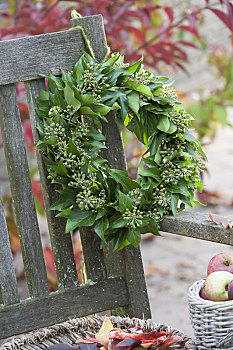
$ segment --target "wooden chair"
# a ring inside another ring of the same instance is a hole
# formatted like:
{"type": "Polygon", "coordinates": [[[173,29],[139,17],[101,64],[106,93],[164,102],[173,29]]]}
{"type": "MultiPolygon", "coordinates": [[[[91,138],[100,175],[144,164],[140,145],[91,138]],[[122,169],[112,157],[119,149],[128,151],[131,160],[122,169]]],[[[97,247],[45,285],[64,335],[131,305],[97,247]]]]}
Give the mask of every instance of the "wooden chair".
{"type": "MultiPolygon", "coordinates": [[[[150,310],[145,282],[140,250],[129,247],[118,253],[112,253],[111,248],[99,249],[100,241],[94,233],[87,230],[83,231],[81,236],[87,275],[94,283],[90,285],[79,286],[72,245],[71,236],[64,233],[65,223],[63,218],[55,218],[56,213],[47,209],[47,217],[59,288],[58,292],[50,293],[48,283],[29,172],[29,168],[26,155],[14,83],[21,81],[25,82],[26,89],[34,140],[38,140],[36,128],[37,115],[35,111],[36,105],[35,99],[39,97],[41,88],[45,88],[44,79],[40,78],[39,74],[59,74],[60,68],[69,71],[81,55],[85,47],[81,31],[76,29],[55,33],[35,36],[0,42],[0,123],[15,212],[15,216],[19,234],[29,295],[30,299],[20,302],[2,203],[0,205],[0,281],[1,290],[0,299],[0,339],[65,320],[69,318],[87,315],[106,310],[113,310],[117,313],[140,317],[151,318],[150,310]]],[[[107,46],[103,25],[102,16],[98,15],[72,20],[72,26],[82,25],[85,30],[98,60],[102,60],[106,54],[107,46]]],[[[121,139],[118,133],[114,115],[112,113],[109,125],[104,126],[108,147],[111,151],[107,155],[111,167],[126,169],[124,153],[121,139]]],[[[47,173],[40,154],[36,153],[46,209],[50,207],[58,198],[55,188],[47,178],[47,173]]]]}
{"type": "MultiPolygon", "coordinates": [[[[116,314],[133,316],[147,319],[151,317],[140,251],[130,246],[119,252],[112,253],[110,245],[101,250],[99,238],[89,230],[82,231],[81,237],[88,278],[95,283],[80,286],[78,281],[73,252],[71,236],[64,234],[65,223],[63,218],[55,218],[56,213],[47,209],[56,201],[58,196],[54,185],[50,185],[41,156],[37,151],[37,159],[43,191],[51,242],[58,281],[59,289],[56,293],[49,293],[47,277],[28,166],[22,131],[15,87],[15,82],[24,81],[26,88],[34,141],[38,140],[36,128],[37,117],[36,112],[36,99],[45,85],[44,79],[40,78],[39,74],[60,74],[60,67],[69,72],[85,48],[81,31],[77,29],[0,42],[0,123],[16,218],[30,299],[20,301],[18,291],[2,202],[0,204],[0,339],[63,321],[71,317],[78,317],[110,309],[116,314]]],[[[162,231],[233,245],[233,238],[225,229],[208,222],[205,214],[185,212],[176,217],[166,216],[161,225],[162,231]]],[[[102,18],[98,15],[71,20],[73,27],[82,25],[98,60],[102,60],[106,53],[107,47],[102,18]]],[[[104,132],[106,136],[108,149],[107,155],[110,167],[125,170],[126,166],[122,142],[117,130],[115,115],[111,113],[109,123],[104,125],[104,132]]]]}

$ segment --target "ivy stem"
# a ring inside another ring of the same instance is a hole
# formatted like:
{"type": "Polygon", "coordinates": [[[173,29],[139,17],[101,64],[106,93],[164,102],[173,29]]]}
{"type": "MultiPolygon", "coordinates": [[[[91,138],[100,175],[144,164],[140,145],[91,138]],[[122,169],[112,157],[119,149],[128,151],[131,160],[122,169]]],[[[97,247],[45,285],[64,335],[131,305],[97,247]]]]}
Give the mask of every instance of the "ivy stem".
{"type": "Polygon", "coordinates": [[[73,19],[77,18],[81,18],[83,16],[75,10],[73,9],[71,12],[71,18],[73,19]]]}
{"type": "MultiPolygon", "coordinates": [[[[95,55],[90,43],[89,39],[88,39],[84,29],[82,26],[77,26],[75,27],[71,27],[70,30],[79,29],[81,30],[83,37],[84,40],[89,51],[91,56],[94,58],[95,58],[95,55]]],[[[77,18],[76,16],[75,18],[77,18]]]]}

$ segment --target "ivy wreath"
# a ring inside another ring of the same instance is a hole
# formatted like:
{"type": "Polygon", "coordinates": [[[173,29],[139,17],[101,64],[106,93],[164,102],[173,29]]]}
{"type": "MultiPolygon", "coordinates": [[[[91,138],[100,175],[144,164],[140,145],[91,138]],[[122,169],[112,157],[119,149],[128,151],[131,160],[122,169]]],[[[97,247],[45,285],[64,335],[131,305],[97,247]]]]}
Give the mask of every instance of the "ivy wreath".
{"type": "Polygon", "coordinates": [[[159,223],[165,213],[175,215],[187,205],[192,208],[194,203],[201,204],[194,200],[194,190],[202,190],[202,183],[200,175],[204,168],[204,153],[199,143],[189,131],[192,118],[177,99],[177,94],[168,82],[168,78],[154,75],[143,68],[142,59],[131,65],[124,63],[124,58],[117,52],[99,64],[91,54],[83,53],[71,72],[61,71],[61,78],[51,75],[45,76],[48,80],[48,90],[41,90],[40,97],[37,101],[37,113],[42,122],[37,125],[40,138],[36,145],[41,151],[52,183],[61,184],[59,200],[50,209],[59,211],[58,215],[67,218],[66,229],[67,233],[81,226],[92,226],[94,231],[101,239],[103,245],[113,239],[113,251],[119,250],[128,245],[139,246],[141,235],[148,232],[158,235],[159,223]],[[102,123],[108,122],[109,111],[116,111],[119,133],[123,125],[134,134],[146,149],[140,161],[136,180],[131,180],[127,172],[109,168],[106,158],[105,160],[100,151],[106,148],[105,137],[102,133],[102,123]]]}

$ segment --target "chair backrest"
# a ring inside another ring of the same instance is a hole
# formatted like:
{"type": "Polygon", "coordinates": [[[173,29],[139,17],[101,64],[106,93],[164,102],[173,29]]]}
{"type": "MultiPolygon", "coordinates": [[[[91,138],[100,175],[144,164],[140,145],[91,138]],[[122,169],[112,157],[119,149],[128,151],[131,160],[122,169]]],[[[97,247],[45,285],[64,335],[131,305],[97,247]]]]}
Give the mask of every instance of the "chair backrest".
{"type": "MultiPolygon", "coordinates": [[[[47,178],[48,173],[43,163],[41,155],[37,151],[37,159],[45,204],[51,243],[57,275],[59,290],[53,293],[49,291],[46,270],[34,201],[16,94],[15,83],[21,81],[25,82],[26,90],[34,141],[38,140],[36,125],[38,118],[36,111],[36,100],[40,94],[40,90],[45,88],[45,80],[38,75],[51,73],[59,75],[61,68],[67,71],[72,70],[74,64],[86,49],[82,34],[78,29],[11,40],[0,42],[0,124],[12,195],[17,226],[19,234],[28,289],[30,298],[20,302],[4,213],[3,205],[0,201],[0,339],[13,335],[66,320],[71,317],[77,317],[87,315],[106,310],[111,310],[115,313],[138,317],[150,318],[150,310],[145,282],[140,250],[129,246],[118,252],[112,253],[110,245],[100,250],[100,239],[90,230],[82,230],[81,237],[85,263],[88,277],[93,283],[80,286],[75,265],[71,236],[65,233],[65,222],[63,218],[55,218],[56,212],[47,210],[58,198],[55,188],[47,178]]],[[[98,15],[71,20],[73,27],[82,25],[98,60],[102,60],[106,53],[107,47],[102,18],[98,15]]],[[[126,166],[122,141],[117,129],[115,114],[109,115],[110,122],[104,126],[108,149],[112,151],[106,154],[111,167],[124,170],[126,166]]]]}

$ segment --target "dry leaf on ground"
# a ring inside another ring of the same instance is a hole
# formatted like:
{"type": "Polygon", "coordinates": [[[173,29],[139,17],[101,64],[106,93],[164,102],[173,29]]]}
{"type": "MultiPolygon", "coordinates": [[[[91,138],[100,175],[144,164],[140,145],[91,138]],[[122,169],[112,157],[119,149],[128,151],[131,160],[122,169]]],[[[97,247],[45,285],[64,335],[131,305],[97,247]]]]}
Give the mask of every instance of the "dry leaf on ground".
{"type": "Polygon", "coordinates": [[[209,213],[209,217],[211,221],[218,225],[222,225],[225,228],[233,228],[233,214],[232,216],[228,216],[220,217],[214,219],[211,213],[209,213]]]}

